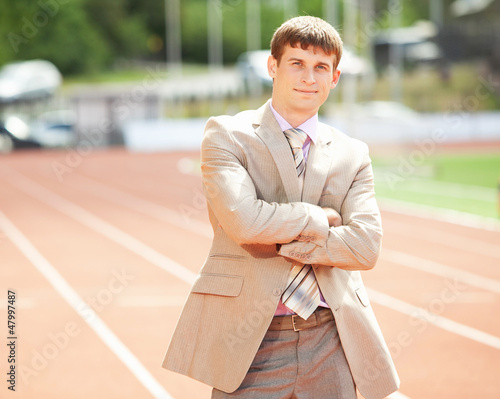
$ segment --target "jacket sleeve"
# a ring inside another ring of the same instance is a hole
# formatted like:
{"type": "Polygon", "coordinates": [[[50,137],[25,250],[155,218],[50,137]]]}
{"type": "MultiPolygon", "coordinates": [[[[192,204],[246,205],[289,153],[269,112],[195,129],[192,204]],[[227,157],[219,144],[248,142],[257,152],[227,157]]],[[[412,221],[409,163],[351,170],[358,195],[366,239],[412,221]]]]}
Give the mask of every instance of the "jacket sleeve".
{"type": "Polygon", "coordinates": [[[288,243],[295,239],[300,233],[314,238],[314,246],[324,245],[329,234],[328,220],[324,211],[318,206],[300,202],[290,203],[267,202],[257,198],[256,190],[251,177],[245,167],[245,151],[233,136],[231,131],[220,117],[210,119],[207,123],[202,144],[202,161],[201,166],[203,186],[208,203],[225,232],[238,244],[267,244],[288,243]]]}
{"type": "Polygon", "coordinates": [[[373,172],[367,146],[363,145],[364,153],[360,167],[342,203],[340,211],[343,221],[343,226],[329,228],[327,244],[321,247],[313,245],[306,241],[295,241],[281,246],[278,254],[305,263],[337,267],[346,270],[368,270],[374,267],[380,252],[382,237],[382,230],[380,214],[375,198],[373,172]]]}

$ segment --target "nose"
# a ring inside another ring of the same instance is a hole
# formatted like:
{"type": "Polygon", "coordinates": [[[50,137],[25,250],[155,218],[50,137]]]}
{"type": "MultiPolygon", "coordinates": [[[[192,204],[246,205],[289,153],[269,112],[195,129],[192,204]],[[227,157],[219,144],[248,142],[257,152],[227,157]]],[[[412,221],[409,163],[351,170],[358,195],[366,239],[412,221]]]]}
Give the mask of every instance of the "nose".
{"type": "Polygon", "coordinates": [[[315,83],[315,79],[314,70],[313,68],[305,68],[303,71],[302,80],[305,84],[310,85],[315,83]]]}

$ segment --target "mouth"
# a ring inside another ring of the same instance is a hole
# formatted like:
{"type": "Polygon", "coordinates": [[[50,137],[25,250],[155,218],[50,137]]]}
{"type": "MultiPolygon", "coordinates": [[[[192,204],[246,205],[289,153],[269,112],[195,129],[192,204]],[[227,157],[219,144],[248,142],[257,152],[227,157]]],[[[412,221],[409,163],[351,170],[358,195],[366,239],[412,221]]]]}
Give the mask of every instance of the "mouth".
{"type": "Polygon", "coordinates": [[[297,89],[295,89],[295,91],[301,94],[306,95],[313,95],[317,93],[317,91],[315,90],[298,89],[297,89]]]}

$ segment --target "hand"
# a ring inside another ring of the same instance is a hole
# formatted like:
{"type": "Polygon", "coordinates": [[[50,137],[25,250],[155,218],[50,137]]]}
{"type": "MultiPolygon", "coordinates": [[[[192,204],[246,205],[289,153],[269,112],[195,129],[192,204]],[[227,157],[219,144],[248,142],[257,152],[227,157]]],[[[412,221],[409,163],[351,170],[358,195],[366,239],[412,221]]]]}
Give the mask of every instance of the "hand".
{"type": "Polygon", "coordinates": [[[323,207],[322,209],[323,209],[327,216],[329,225],[331,227],[337,227],[342,225],[342,218],[340,214],[335,210],[332,208],[323,207]]]}

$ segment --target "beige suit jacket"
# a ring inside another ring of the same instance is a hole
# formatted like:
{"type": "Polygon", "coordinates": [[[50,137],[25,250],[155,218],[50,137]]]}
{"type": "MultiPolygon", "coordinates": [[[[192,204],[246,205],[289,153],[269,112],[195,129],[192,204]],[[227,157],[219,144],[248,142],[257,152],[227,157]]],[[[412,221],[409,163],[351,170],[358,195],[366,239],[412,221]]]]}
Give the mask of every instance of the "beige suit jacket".
{"type": "Polygon", "coordinates": [[[202,145],[202,176],[214,237],[212,247],[187,300],[163,362],[164,368],[189,376],[226,392],[232,392],[238,388],[247,372],[271,321],[286,283],[294,257],[312,264],[324,297],[333,311],[342,345],[358,390],[366,399],[376,399],[384,397],[398,388],[399,380],[362,282],[359,270],[372,269],[378,257],[382,235],[380,216],[374,196],[373,175],[367,146],[322,123],[318,125],[318,141],[310,147],[304,182],[302,199],[293,159],[289,145],[267,103],[255,111],[245,111],[236,115],[211,118],[207,124],[202,145]],[[325,214],[320,207],[334,207],[343,217],[343,227],[330,228],[325,214]],[[277,254],[276,243],[283,244],[277,254]]]}

